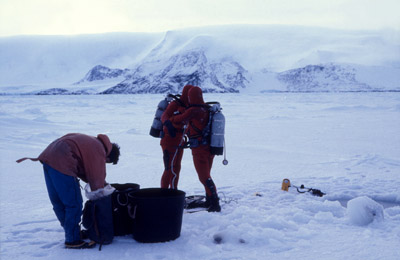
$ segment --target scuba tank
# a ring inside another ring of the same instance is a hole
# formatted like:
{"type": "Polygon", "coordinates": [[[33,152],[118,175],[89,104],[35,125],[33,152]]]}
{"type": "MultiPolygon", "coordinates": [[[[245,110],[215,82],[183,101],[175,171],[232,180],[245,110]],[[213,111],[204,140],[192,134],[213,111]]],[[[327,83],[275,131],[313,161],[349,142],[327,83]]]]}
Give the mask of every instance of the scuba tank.
{"type": "Polygon", "coordinates": [[[163,113],[172,99],[173,98],[169,95],[167,95],[164,99],[159,102],[151,128],[149,134],[154,137],[159,138],[161,137],[161,132],[163,128],[163,125],[161,121],[161,117],[163,113]]]}
{"type": "Polygon", "coordinates": [[[222,109],[219,103],[218,103],[211,105],[210,112],[210,119],[211,123],[210,136],[210,144],[211,154],[218,155],[222,155],[224,152],[224,138],[225,122],[225,118],[221,111],[222,109]]]}

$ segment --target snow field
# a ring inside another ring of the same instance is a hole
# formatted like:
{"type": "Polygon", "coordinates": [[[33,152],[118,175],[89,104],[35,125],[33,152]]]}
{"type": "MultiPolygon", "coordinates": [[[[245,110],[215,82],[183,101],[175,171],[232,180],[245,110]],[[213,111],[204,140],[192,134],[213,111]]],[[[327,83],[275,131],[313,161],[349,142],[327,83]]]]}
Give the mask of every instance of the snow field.
{"type": "MultiPolygon", "coordinates": [[[[141,244],[129,237],[116,237],[111,245],[104,246],[101,252],[94,250],[73,251],[63,249],[64,234],[53,212],[47,195],[40,163],[28,162],[17,164],[15,160],[25,156],[37,156],[51,141],[68,132],[80,132],[93,135],[104,133],[121,146],[121,160],[117,166],[107,166],[109,183],[137,182],[142,188],[158,187],[163,168],[161,151],[159,141],[148,134],[156,107],[163,95],[38,96],[0,96],[0,165],[0,259],[97,259],[102,258],[133,259],[275,259],[317,257],[321,259],[400,259],[400,253],[397,249],[400,241],[400,196],[398,192],[400,167],[400,137],[398,133],[400,126],[400,97],[398,93],[320,93],[298,94],[281,93],[256,95],[206,94],[205,101],[220,101],[226,120],[227,167],[221,164],[223,157],[215,157],[212,175],[219,191],[223,207],[221,213],[200,212],[191,214],[184,213],[181,237],[168,243],[141,244]],[[283,178],[289,178],[293,185],[319,189],[328,194],[322,198],[298,193],[293,187],[287,192],[280,190],[283,178]],[[370,214],[366,210],[372,206],[376,213],[370,214]]],[[[190,149],[184,153],[179,187],[189,195],[205,193],[193,168],[190,149]]]]}

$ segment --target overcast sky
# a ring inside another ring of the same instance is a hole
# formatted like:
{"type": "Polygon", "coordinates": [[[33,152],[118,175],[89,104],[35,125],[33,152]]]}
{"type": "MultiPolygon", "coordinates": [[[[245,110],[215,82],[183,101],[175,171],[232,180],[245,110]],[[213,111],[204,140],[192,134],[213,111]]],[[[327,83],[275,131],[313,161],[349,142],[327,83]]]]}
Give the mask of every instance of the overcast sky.
{"type": "Polygon", "coordinates": [[[320,26],[332,28],[351,29],[377,29],[388,28],[400,30],[400,0],[0,0],[0,36],[4,36],[24,34],[75,34],[113,32],[117,31],[138,32],[157,32],[196,26],[227,24],[284,24],[320,26]]]}

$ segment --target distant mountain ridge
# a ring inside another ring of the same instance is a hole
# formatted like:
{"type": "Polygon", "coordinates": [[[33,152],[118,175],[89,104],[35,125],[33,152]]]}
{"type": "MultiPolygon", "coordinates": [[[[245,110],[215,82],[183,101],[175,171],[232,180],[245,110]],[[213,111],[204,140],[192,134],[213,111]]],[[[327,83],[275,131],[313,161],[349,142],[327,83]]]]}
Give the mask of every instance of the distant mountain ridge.
{"type": "Polygon", "coordinates": [[[179,93],[186,84],[198,85],[207,93],[231,93],[277,91],[299,92],[356,91],[400,91],[400,71],[399,42],[381,32],[347,31],[308,27],[235,25],[194,28],[167,32],[163,34],[135,34],[125,33],[72,37],[0,38],[0,48],[7,51],[0,53],[0,93],[63,94],[127,94],[150,93],[179,93]]]}
{"type": "MultiPolygon", "coordinates": [[[[186,75],[180,70],[171,74],[171,72],[178,59],[171,59],[172,64],[158,74],[152,75],[142,75],[139,67],[136,71],[125,69],[110,69],[103,66],[96,66],[86,75],[90,75],[90,81],[100,81],[122,76],[122,71],[124,79],[116,85],[96,94],[129,94],[160,93],[180,93],[184,85],[189,84],[201,86],[207,81],[207,85],[214,87],[203,88],[204,93],[238,93],[242,90],[248,88],[250,83],[248,72],[239,64],[231,61],[227,61],[217,64],[207,64],[205,57],[197,59],[197,62],[191,62],[185,63],[188,68],[186,75]],[[97,70],[110,72],[114,71],[118,73],[99,73],[97,70]],[[225,73],[230,70],[232,73],[225,73]],[[227,67],[231,67],[228,69],[223,69],[227,67]],[[203,61],[198,63],[199,60],[203,61]]],[[[373,87],[357,80],[357,69],[349,65],[344,65],[329,63],[330,64],[311,65],[286,71],[279,73],[273,73],[269,72],[281,85],[281,89],[273,92],[359,92],[400,91],[400,89],[395,88],[391,89],[380,87],[373,87]]],[[[75,94],[90,94],[84,90],[72,91],[60,88],[53,88],[35,93],[40,95],[75,94]]],[[[83,82],[89,77],[86,77],[79,82],[83,82]]]]}

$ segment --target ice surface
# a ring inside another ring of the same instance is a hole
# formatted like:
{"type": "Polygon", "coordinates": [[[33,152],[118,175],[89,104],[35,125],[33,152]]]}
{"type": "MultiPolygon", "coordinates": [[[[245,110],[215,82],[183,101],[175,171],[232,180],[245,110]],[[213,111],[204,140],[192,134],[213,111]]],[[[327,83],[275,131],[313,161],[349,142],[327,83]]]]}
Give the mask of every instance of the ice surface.
{"type": "MultiPolygon", "coordinates": [[[[37,156],[51,141],[69,132],[78,132],[94,135],[104,133],[121,146],[121,157],[118,165],[107,165],[107,181],[111,183],[138,183],[143,188],[158,187],[163,169],[162,152],[158,140],[148,135],[158,102],[162,99],[163,95],[96,95],[74,96],[0,96],[0,259],[30,260],[35,259],[118,259],[122,260],[143,259],[244,259],[248,260],[271,259],[303,259],[316,256],[321,259],[381,259],[396,260],[400,258],[398,247],[400,240],[400,197],[399,193],[400,157],[400,95],[396,93],[270,93],[266,94],[206,94],[205,101],[220,101],[226,120],[226,141],[228,165],[223,165],[221,156],[215,158],[212,173],[222,201],[222,213],[199,212],[192,214],[184,214],[181,235],[177,240],[166,243],[148,244],[138,243],[129,236],[116,238],[111,245],[103,246],[101,253],[96,250],[73,251],[63,249],[64,234],[53,212],[47,193],[40,163],[28,161],[18,164],[14,160],[27,156],[37,156]],[[377,204],[364,200],[367,195],[371,200],[391,202],[391,206],[376,212],[384,217],[367,225],[361,225],[360,215],[370,217],[365,211],[367,207],[377,204]],[[291,188],[286,192],[280,189],[283,178],[289,178],[293,184],[319,189],[328,194],[321,198],[308,193],[302,194],[291,188]],[[350,209],[355,211],[356,225],[349,221],[348,210],[338,201],[359,198],[350,209]],[[214,242],[214,235],[222,237],[220,245],[214,242]]],[[[179,187],[189,195],[205,193],[193,167],[191,152],[186,150],[183,157],[179,187]]]]}

